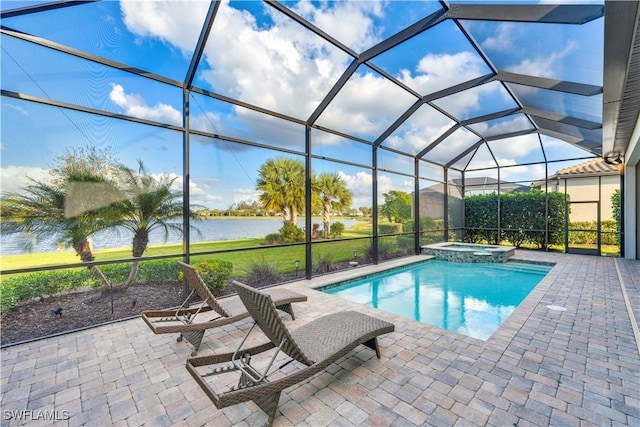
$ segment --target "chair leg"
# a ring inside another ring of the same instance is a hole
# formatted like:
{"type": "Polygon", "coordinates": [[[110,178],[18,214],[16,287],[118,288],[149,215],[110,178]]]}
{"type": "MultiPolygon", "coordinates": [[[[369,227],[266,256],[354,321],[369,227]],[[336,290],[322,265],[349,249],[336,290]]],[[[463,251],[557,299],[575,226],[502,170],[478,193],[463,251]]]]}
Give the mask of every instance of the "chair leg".
{"type": "Polygon", "coordinates": [[[204,330],[200,330],[198,331],[194,331],[184,332],[180,335],[183,337],[190,343],[195,347],[191,355],[194,356],[196,355],[198,351],[204,335],[204,330]]]}
{"type": "Polygon", "coordinates": [[[278,404],[280,398],[281,392],[277,392],[271,394],[260,397],[252,400],[269,416],[267,425],[271,426],[275,418],[277,410],[278,404]]]}
{"type": "Polygon", "coordinates": [[[287,313],[291,316],[292,320],[295,320],[295,318],[293,310],[291,303],[287,303],[287,304],[280,305],[276,307],[279,310],[283,311],[287,313]]]}
{"type": "Polygon", "coordinates": [[[374,350],[376,354],[376,356],[379,360],[381,357],[381,355],[377,340],[377,336],[363,343],[366,346],[374,350]]]}

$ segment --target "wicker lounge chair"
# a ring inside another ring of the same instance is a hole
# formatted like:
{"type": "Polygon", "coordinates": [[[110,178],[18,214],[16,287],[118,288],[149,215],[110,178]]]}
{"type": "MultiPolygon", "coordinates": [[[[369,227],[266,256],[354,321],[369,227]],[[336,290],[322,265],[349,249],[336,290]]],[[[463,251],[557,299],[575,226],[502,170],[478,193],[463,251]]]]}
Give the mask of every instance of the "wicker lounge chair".
{"type": "MultiPolygon", "coordinates": [[[[244,306],[238,296],[216,299],[210,291],[194,267],[182,262],[178,262],[180,268],[193,290],[178,309],[173,309],[154,311],[143,311],[142,318],[155,334],[179,333],[178,341],[185,339],[195,347],[191,355],[196,356],[206,329],[222,326],[249,317],[249,313],[244,306]],[[189,308],[189,301],[195,292],[203,301],[195,306],[189,308]]],[[[295,320],[293,309],[291,304],[295,302],[303,302],[308,299],[305,295],[284,289],[275,288],[264,291],[272,296],[278,309],[287,313],[295,320]]]]}
{"type": "Polygon", "coordinates": [[[241,299],[256,322],[235,352],[187,359],[187,369],[218,409],[252,400],[268,415],[268,425],[273,422],[282,390],[309,378],[322,370],[362,343],[375,351],[376,356],[380,358],[377,336],[394,331],[394,324],[354,311],[336,312],[313,320],[291,331],[285,325],[277,314],[275,304],[269,295],[237,282],[233,282],[241,299]],[[271,342],[249,348],[242,349],[249,335],[257,324],[271,342]],[[224,387],[215,389],[215,384],[222,382],[217,377],[232,376],[224,387]],[[256,357],[261,353],[266,353],[262,358],[256,357]],[[276,365],[281,365],[276,369],[270,369],[276,365]]]}

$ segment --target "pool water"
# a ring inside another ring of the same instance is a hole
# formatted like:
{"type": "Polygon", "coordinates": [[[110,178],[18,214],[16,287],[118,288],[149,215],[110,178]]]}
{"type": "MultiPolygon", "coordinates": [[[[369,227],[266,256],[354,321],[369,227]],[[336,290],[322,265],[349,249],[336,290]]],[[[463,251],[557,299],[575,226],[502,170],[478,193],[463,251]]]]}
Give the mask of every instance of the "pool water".
{"type": "Polygon", "coordinates": [[[508,262],[497,264],[480,264],[458,263],[436,260],[432,260],[384,272],[361,279],[352,280],[320,289],[325,293],[330,294],[448,330],[483,340],[487,340],[544,277],[552,266],[508,262]]]}

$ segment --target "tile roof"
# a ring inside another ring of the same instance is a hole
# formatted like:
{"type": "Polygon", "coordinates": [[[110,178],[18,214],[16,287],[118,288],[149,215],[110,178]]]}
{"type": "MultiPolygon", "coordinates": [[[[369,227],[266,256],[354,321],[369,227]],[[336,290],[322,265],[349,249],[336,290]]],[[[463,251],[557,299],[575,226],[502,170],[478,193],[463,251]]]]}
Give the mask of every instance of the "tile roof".
{"type": "Polygon", "coordinates": [[[555,175],[557,176],[568,175],[577,175],[581,174],[586,175],[618,174],[620,173],[616,166],[605,163],[604,158],[596,158],[586,162],[562,169],[558,170],[555,175]]]}

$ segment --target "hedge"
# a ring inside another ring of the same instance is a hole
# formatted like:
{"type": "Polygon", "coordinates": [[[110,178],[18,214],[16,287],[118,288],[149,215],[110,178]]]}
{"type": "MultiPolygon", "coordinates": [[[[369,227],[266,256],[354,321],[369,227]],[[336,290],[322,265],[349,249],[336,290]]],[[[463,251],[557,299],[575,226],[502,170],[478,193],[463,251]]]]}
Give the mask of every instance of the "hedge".
{"type": "Polygon", "coordinates": [[[558,192],[550,192],[545,195],[543,191],[533,190],[525,193],[509,193],[501,194],[499,199],[496,193],[489,194],[471,195],[465,198],[465,241],[474,243],[485,241],[494,244],[498,244],[504,240],[517,247],[525,243],[534,243],[540,248],[545,248],[545,219],[548,220],[549,233],[548,238],[548,245],[561,244],[564,238],[565,195],[558,192]],[[500,205],[500,235],[498,231],[498,201],[500,205]],[[545,196],[548,196],[548,215],[545,215],[545,196]]]}
{"type": "MultiPolygon", "coordinates": [[[[596,231],[597,227],[597,221],[584,221],[582,222],[572,222],[569,227],[575,230],[594,230],[594,231],[579,232],[573,231],[569,231],[569,244],[597,244],[597,235],[596,231]]],[[[617,222],[614,220],[605,220],[601,222],[601,244],[606,245],[619,245],[619,240],[617,226],[617,222]]]]}
{"type": "MultiPolygon", "coordinates": [[[[4,313],[17,303],[34,298],[82,288],[99,288],[101,284],[88,268],[44,271],[7,276],[3,277],[0,283],[0,313],[4,313]]],[[[175,260],[153,260],[140,263],[136,281],[158,281],[177,280],[179,268],[175,260]]],[[[127,278],[131,268],[131,263],[123,263],[121,264],[111,264],[100,266],[101,270],[112,283],[123,283],[127,278]]]]}

